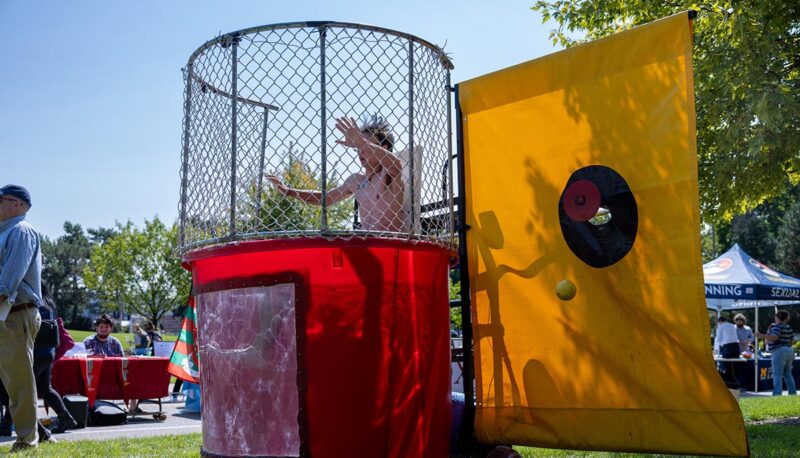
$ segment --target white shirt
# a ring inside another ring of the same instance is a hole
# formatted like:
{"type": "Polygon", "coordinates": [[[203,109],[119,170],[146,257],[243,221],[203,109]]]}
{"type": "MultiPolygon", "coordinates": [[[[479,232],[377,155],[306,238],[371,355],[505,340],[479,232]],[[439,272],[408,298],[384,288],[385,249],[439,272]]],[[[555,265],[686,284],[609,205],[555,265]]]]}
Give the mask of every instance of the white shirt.
{"type": "Polygon", "coordinates": [[[719,322],[717,328],[714,343],[714,348],[719,350],[724,345],[732,343],[738,343],[739,341],[735,325],[729,322],[719,322]]]}

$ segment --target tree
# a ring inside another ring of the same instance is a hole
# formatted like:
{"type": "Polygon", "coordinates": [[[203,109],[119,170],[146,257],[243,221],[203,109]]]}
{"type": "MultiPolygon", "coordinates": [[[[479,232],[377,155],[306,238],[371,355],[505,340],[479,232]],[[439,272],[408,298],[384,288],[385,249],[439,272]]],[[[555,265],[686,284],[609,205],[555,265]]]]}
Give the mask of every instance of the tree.
{"type": "Polygon", "coordinates": [[[752,211],[742,215],[738,216],[733,219],[730,226],[731,241],[729,245],[734,243],[738,243],[744,251],[754,258],[767,265],[772,266],[776,266],[777,259],[775,255],[776,239],[776,233],[772,231],[765,215],[757,211],[752,211]]]}
{"type": "MultiPolygon", "coordinates": [[[[451,328],[460,331],[462,328],[462,324],[461,307],[450,307],[450,316],[451,328]]],[[[450,279],[449,292],[449,299],[452,301],[460,299],[461,293],[461,287],[460,282],[454,282],[450,279]]]]}
{"type": "Polygon", "coordinates": [[[59,313],[67,326],[73,328],[88,328],[89,323],[82,315],[81,310],[88,304],[90,297],[83,280],[83,271],[88,262],[92,245],[80,224],[74,224],[68,221],[63,225],[65,234],[53,241],[44,236],[42,240],[43,269],[42,276],[43,282],[49,286],[52,295],[59,308],[59,313]]]}
{"type": "Polygon", "coordinates": [[[90,240],[93,245],[103,244],[107,241],[112,237],[117,234],[117,230],[114,228],[106,228],[100,227],[96,229],[89,228],[87,231],[90,240]]]}
{"type": "MultiPolygon", "coordinates": [[[[315,231],[320,230],[321,224],[322,210],[320,206],[312,205],[285,196],[269,186],[258,195],[257,187],[254,182],[249,193],[249,202],[247,214],[258,221],[258,226],[261,230],[274,231],[298,230],[315,231]]],[[[289,161],[284,168],[276,173],[288,187],[301,189],[321,189],[321,179],[309,165],[308,158],[294,149],[294,144],[290,143],[286,152],[289,161]]],[[[328,207],[327,214],[328,227],[332,230],[347,230],[350,225],[353,214],[353,197],[328,207]]],[[[341,184],[335,170],[328,169],[327,191],[333,189],[341,184]]]]}
{"type": "Polygon", "coordinates": [[[720,252],[720,248],[717,235],[717,230],[713,225],[705,224],[701,226],[700,235],[702,263],[705,263],[717,257],[720,252]]]}
{"type": "MultiPolygon", "coordinates": [[[[236,231],[241,234],[265,232],[304,231],[317,233],[321,230],[322,208],[283,195],[262,180],[262,188],[259,190],[259,178],[256,173],[248,177],[243,177],[242,181],[251,183],[237,202],[236,231]]],[[[321,177],[313,167],[313,161],[305,154],[296,150],[291,141],[284,153],[287,159],[280,169],[267,172],[280,177],[287,186],[299,189],[321,190],[321,177]]],[[[227,237],[230,233],[229,219],[226,210],[224,219],[188,215],[184,229],[189,240],[208,240],[227,237]]],[[[351,197],[327,208],[327,220],[329,230],[351,230],[354,211],[354,199],[351,197]]],[[[337,171],[330,167],[327,172],[327,191],[338,187],[341,183],[337,171]]]]}
{"type": "Polygon", "coordinates": [[[796,0],[712,1],[675,1],[653,2],[638,0],[557,0],[535,2],[533,9],[541,13],[544,21],[553,20],[559,27],[550,34],[554,43],[572,47],[584,40],[597,38],[692,8],[700,13],[694,21],[695,50],[694,55],[700,190],[703,220],[714,222],[726,221],[783,192],[800,181],[800,8],[796,0]],[[572,37],[575,32],[583,32],[586,36],[580,40],[572,37]]]}
{"type": "MultiPolygon", "coordinates": [[[[730,221],[717,223],[715,232],[717,244],[718,254],[726,250],[736,242],[747,252],[757,259],[766,264],[779,269],[781,265],[777,249],[782,244],[791,243],[793,237],[791,233],[781,232],[781,228],[787,221],[789,208],[800,199],[800,186],[795,186],[777,197],[769,200],[744,214],[736,216],[730,221]]],[[[704,243],[708,243],[705,239],[707,234],[700,234],[704,243]]],[[[711,259],[706,257],[704,252],[704,261],[711,259]]]]}
{"type": "Polygon", "coordinates": [[[165,314],[180,307],[189,293],[191,282],[190,274],[182,268],[180,261],[174,250],[177,238],[177,225],[167,228],[157,217],[150,221],[145,221],[145,227],[140,230],[130,222],[124,225],[118,224],[117,233],[92,249],[90,261],[84,272],[86,285],[97,292],[107,308],[120,309],[127,308],[146,317],[156,325],[165,314]]]}
{"type": "Polygon", "coordinates": [[[778,266],[783,272],[796,277],[800,277],[800,239],[797,234],[800,234],[800,200],[796,200],[790,208],[786,212],[781,226],[778,232],[778,241],[776,251],[778,262],[778,266]]]}

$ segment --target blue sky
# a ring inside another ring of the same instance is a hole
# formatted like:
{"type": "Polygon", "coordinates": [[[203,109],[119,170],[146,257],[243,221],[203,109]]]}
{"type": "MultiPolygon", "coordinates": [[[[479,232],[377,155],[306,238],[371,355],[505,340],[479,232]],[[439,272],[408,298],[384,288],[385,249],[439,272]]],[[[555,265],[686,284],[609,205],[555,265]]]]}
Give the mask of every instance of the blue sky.
{"type": "Polygon", "coordinates": [[[502,2],[413,0],[401,1],[197,1],[74,1],[0,0],[0,182],[24,185],[31,191],[34,205],[27,219],[49,238],[61,235],[64,220],[80,223],[85,227],[109,226],[129,219],[138,225],[156,215],[170,223],[178,214],[179,172],[183,85],[180,71],[193,50],[218,34],[258,25],[291,21],[332,20],[371,24],[410,33],[445,47],[456,65],[451,78],[456,83],[556,51],[547,37],[551,24],[542,25],[540,17],[529,8],[533,0],[507,0],[502,2]]]}

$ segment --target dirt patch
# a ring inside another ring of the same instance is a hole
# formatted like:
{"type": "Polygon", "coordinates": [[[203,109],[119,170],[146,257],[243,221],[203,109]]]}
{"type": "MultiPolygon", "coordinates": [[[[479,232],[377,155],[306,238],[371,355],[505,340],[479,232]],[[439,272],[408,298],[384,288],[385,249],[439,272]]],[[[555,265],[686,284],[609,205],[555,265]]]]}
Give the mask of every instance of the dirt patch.
{"type": "Polygon", "coordinates": [[[774,419],[769,419],[751,422],[755,425],[767,424],[771,424],[785,426],[800,426],[800,416],[796,417],[790,417],[774,419]]]}

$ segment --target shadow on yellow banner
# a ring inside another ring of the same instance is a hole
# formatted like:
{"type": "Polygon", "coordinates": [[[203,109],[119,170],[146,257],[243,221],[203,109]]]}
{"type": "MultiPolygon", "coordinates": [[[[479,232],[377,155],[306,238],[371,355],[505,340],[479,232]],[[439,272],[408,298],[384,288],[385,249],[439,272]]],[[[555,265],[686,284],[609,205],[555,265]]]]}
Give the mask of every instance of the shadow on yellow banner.
{"type": "Polygon", "coordinates": [[[741,411],[715,369],[702,283],[690,24],[687,12],[462,83],[458,88],[465,153],[469,269],[472,288],[477,394],[476,431],[481,442],[575,449],[685,453],[745,456],[749,453],[741,411]]]}

